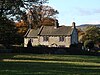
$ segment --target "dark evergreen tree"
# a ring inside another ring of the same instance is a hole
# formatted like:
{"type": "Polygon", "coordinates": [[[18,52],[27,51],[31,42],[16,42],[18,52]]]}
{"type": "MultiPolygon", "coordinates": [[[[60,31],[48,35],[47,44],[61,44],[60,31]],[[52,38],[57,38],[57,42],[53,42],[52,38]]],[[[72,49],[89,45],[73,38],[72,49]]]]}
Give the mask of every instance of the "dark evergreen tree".
{"type": "Polygon", "coordinates": [[[9,46],[11,44],[15,44],[18,36],[16,27],[15,26],[14,22],[13,22],[5,17],[0,17],[0,43],[4,44],[5,46],[9,46]]]}

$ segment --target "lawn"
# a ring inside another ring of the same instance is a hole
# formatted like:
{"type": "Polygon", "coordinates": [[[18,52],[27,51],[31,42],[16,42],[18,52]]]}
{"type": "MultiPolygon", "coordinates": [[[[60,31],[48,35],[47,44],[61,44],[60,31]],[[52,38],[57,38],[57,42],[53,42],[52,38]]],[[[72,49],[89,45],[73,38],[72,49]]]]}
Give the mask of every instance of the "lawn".
{"type": "Polygon", "coordinates": [[[35,54],[0,54],[0,75],[100,75],[100,57],[98,56],[90,56],[74,55],[49,55],[39,54],[41,55],[35,54]]]}

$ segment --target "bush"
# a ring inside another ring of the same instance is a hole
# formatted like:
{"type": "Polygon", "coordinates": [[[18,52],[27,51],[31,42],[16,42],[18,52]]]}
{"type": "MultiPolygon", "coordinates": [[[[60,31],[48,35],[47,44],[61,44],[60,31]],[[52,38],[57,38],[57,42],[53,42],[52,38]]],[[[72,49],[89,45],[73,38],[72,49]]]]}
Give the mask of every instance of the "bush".
{"type": "Polygon", "coordinates": [[[91,40],[86,40],[84,43],[84,47],[88,49],[92,49],[94,46],[94,42],[91,40]]]}
{"type": "Polygon", "coordinates": [[[32,45],[31,40],[29,40],[27,46],[28,48],[32,48],[32,45]]]}

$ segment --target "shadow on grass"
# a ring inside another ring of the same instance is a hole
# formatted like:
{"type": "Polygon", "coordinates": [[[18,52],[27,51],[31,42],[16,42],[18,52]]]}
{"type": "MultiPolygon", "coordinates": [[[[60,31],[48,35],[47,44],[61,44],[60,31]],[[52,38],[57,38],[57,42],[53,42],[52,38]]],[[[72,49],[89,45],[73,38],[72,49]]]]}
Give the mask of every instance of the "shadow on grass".
{"type": "Polygon", "coordinates": [[[100,63],[99,57],[100,58],[99,56],[89,56],[75,55],[50,55],[46,54],[48,55],[42,54],[0,54],[0,58],[2,62],[3,59],[7,59],[20,60],[38,60],[42,61],[40,60],[45,61],[62,61],[75,62],[89,62],[92,63],[90,62],[96,63],[100,63]]]}
{"type": "Polygon", "coordinates": [[[22,54],[0,54],[1,61],[0,62],[0,75],[100,75],[100,66],[92,65],[94,66],[88,65],[83,65],[71,63],[59,63],[59,61],[63,61],[61,62],[65,61],[67,62],[71,61],[73,62],[80,61],[81,64],[82,61],[91,62],[96,62],[94,63],[99,62],[96,64],[99,64],[100,60],[99,61],[99,57],[92,57],[84,56],[86,57],[82,56],[62,55],[38,55],[22,54]],[[21,60],[41,60],[39,61],[43,60],[44,62],[28,62],[24,63],[26,62],[10,62],[8,61],[4,62],[3,59],[14,59],[18,60],[16,59],[21,60]],[[46,61],[57,61],[57,63],[47,62],[45,62],[46,61]]]}
{"type": "Polygon", "coordinates": [[[44,63],[46,62],[42,63],[41,62],[31,63],[27,63],[17,62],[19,63],[15,62],[0,62],[0,74],[3,75],[100,75],[100,68],[99,68],[100,66],[85,66],[70,64],[65,64],[55,63],[57,64],[53,63],[44,63]]]}
{"type": "Polygon", "coordinates": [[[11,58],[19,54],[11,53],[0,53],[0,60],[4,59],[11,58]]]}

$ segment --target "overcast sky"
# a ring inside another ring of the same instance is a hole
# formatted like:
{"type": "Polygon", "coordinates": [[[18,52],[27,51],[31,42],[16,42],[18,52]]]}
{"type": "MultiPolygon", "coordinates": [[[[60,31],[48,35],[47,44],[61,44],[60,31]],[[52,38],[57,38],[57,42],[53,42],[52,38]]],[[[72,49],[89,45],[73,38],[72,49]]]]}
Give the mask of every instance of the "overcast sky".
{"type": "Polygon", "coordinates": [[[57,9],[59,12],[58,16],[57,14],[58,18],[57,18],[59,21],[60,25],[71,25],[72,22],[75,21],[77,25],[84,24],[100,24],[100,0],[49,0],[49,4],[47,5],[49,5],[55,9],[57,9]]]}

